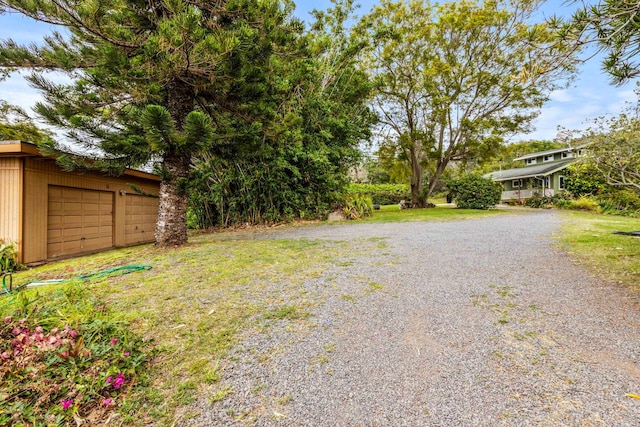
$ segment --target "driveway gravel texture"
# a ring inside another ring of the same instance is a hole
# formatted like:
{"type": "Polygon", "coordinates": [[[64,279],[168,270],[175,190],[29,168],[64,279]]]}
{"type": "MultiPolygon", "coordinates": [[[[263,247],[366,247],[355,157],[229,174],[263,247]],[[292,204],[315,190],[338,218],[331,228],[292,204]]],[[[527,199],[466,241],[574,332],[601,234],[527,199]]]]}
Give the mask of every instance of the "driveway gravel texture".
{"type": "Polygon", "coordinates": [[[312,313],[305,321],[282,319],[261,330],[248,332],[223,363],[223,377],[208,394],[183,412],[179,426],[496,426],[640,426],[640,401],[625,394],[640,394],[640,305],[637,295],[626,287],[597,278],[559,249],[554,238],[563,218],[556,212],[527,210],[484,218],[450,222],[354,223],[293,228],[256,234],[251,238],[302,238],[360,246],[377,242],[372,251],[353,251],[353,257],[304,282],[312,313]]]}

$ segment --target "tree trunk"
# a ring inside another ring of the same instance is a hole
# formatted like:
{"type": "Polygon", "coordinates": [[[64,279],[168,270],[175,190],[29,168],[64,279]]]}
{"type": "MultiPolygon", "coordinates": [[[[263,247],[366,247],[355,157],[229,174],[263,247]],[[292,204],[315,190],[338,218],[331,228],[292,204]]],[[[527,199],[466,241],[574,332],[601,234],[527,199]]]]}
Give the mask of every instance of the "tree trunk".
{"type": "Polygon", "coordinates": [[[446,159],[439,159],[437,163],[435,172],[431,179],[429,183],[428,190],[428,195],[431,195],[437,184],[449,161],[450,160],[446,159]]]}
{"type": "MultiPolygon", "coordinates": [[[[191,156],[188,150],[182,151],[172,144],[163,159],[163,177],[160,185],[158,218],[155,233],[156,245],[163,247],[181,245],[187,243],[187,219],[188,195],[185,189],[191,166],[191,156]]],[[[174,120],[177,132],[182,132],[186,117],[194,109],[194,96],[190,87],[178,79],[173,79],[166,84],[166,99],[167,109],[174,120]]]]}
{"type": "Polygon", "coordinates": [[[411,168],[412,172],[411,183],[411,196],[412,198],[411,202],[414,207],[424,207],[424,202],[421,197],[423,185],[423,169],[422,165],[419,160],[415,149],[410,149],[411,161],[411,168]]]}
{"type": "Polygon", "coordinates": [[[163,247],[181,245],[187,243],[187,223],[186,223],[188,200],[188,195],[183,187],[186,183],[190,169],[190,159],[186,156],[175,155],[170,157],[165,157],[164,164],[166,177],[161,181],[159,195],[159,205],[158,216],[155,233],[156,245],[163,247]]]}

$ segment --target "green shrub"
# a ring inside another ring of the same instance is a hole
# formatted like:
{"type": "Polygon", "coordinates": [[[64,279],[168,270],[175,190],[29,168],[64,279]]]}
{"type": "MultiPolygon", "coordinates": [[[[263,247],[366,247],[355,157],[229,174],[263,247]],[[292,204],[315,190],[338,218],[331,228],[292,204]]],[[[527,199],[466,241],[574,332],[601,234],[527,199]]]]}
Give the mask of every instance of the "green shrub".
{"type": "Polygon", "coordinates": [[[20,269],[21,265],[17,261],[17,250],[14,244],[11,243],[7,244],[0,240],[0,272],[13,272],[20,269]]]}
{"type": "Polygon", "coordinates": [[[568,192],[576,197],[600,194],[607,189],[607,185],[605,180],[602,176],[590,163],[577,163],[569,166],[566,171],[565,182],[565,187],[568,192]]]}
{"type": "Polygon", "coordinates": [[[409,186],[406,184],[351,184],[348,189],[349,194],[361,194],[370,197],[374,204],[387,205],[397,204],[402,200],[411,200],[411,194],[409,186]]]}
{"type": "Polygon", "coordinates": [[[593,211],[598,212],[600,207],[597,201],[593,198],[585,196],[582,196],[577,199],[570,202],[569,207],[570,209],[579,210],[593,211]]]}
{"type": "Polygon", "coordinates": [[[640,196],[634,191],[630,189],[610,189],[609,191],[597,196],[597,200],[600,206],[602,213],[638,217],[640,216],[640,196]]]}
{"type": "Polygon", "coordinates": [[[492,180],[478,175],[470,175],[463,178],[450,181],[448,185],[454,201],[458,208],[477,209],[488,209],[498,204],[501,198],[503,187],[501,183],[492,180]]]}
{"type": "Polygon", "coordinates": [[[528,207],[537,208],[547,208],[551,206],[561,208],[569,208],[571,201],[570,195],[565,192],[561,192],[552,196],[542,196],[535,194],[530,198],[524,200],[523,205],[528,207]]]}
{"type": "Polygon", "coordinates": [[[189,226],[194,228],[227,227],[242,224],[267,224],[300,219],[314,219],[324,217],[340,200],[347,183],[343,160],[337,159],[330,153],[320,147],[309,147],[305,144],[287,144],[277,147],[266,147],[251,154],[245,153],[240,157],[222,158],[215,156],[197,160],[189,182],[190,213],[189,226]]]}
{"type": "Polygon", "coordinates": [[[560,208],[565,209],[569,209],[571,205],[572,201],[572,199],[568,197],[558,196],[560,197],[555,198],[553,202],[554,206],[560,208]]]}
{"type": "Polygon", "coordinates": [[[373,209],[373,203],[370,197],[365,195],[359,194],[349,194],[346,198],[342,207],[342,209],[347,219],[359,219],[371,216],[373,209]]]}

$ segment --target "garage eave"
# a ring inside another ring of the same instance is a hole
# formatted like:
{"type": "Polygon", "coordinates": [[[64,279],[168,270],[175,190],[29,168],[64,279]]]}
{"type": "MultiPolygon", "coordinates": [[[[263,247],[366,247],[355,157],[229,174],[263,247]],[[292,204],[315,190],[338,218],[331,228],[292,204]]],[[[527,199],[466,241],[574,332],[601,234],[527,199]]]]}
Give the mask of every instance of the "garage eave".
{"type": "MultiPolygon", "coordinates": [[[[25,142],[18,140],[0,140],[0,157],[47,157],[42,155],[36,144],[25,142]]],[[[158,182],[162,181],[160,177],[151,173],[132,169],[126,169],[122,174],[129,176],[158,182]]]]}
{"type": "Polygon", "coordinates": [[[138,170],[131,169],[127,169],[122,173],[125,175],[134,177],[139,178],[151,180],[159,182],[161,181],[161,178],[157,175],[156,175],[146,172],[138,170]]]}
{"type": "Polygon", "coordinates": [[[0,156],[7,157],[25,157],[42,156],[35,144],[24,142],[17,140],[10,140],[6,141],[0,141],[0,156]]]}

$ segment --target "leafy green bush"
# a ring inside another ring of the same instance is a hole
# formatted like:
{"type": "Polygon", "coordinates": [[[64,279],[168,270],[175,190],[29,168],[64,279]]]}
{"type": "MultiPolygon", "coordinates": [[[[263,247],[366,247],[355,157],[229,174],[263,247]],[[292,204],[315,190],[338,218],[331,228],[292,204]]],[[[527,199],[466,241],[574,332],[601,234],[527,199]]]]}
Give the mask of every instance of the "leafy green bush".
{"type": "Polygon", "coordinates": [[[570,202],[569,207],[570,209],[579,210],[593,211],[595,212],[599,211],[599,205],[597,201],[593,198],[585,196],[582,196],[577,199],[570,202]]]}
{"type": "Polygon", "coordinates": [[[373,209],[373,203],[370,197],[365,195],[359,194],[349,194],[345,199],[342,209],[347,219],[359,219],[371,216],[373,209]]]}
{"type": "Polygon", "coordinates": [[[450,181],[448,185],[454,201],[458,208],[475,209],[488,209],[498,204],[501,198],[503,187],[501,183],[492,180],[478,175],[469,175],[462,178],[450,181]]]}
{"type": "Polygon", "coordinates": [[[523,205],[528,207],[537,208],[546,208],[552,206],[560,208],[569,208],[571,201],[570,195],[565,192],[561,192],[552,196],[542,196],[535,194],[530,198],[524,200],[523,205]]]}
{"type": "Polygon", "coordinates": [[[4,299],[0,311],[0,355],[0,425],[28,425],[75,426],[78,420],[83,420],[89,425],[99,425],[123,407],[130,407],[135,399],[137,387],[145,382],[147,367],[146,345],[121,322],[117,320],[107,306],[90,296],[84,284],[72,283],[52,293],[43,294],[23,291],[4,299]]]}
{"type": "Polygon", "coordinates": [[[593,166],[588,163],[580,163],[576,164],[572,164],[567,168],[565,178],[565,190],[576,197],[599,194],[606,190],[607,186],[606,181],[602,176],[593,166]]]}
{"type": "Polygon", "coordinates": [[[597,196],[597,200],[600,206],[602,213],[636,217],[640,217],[640,195],[634,191],[629,189],[610,189],[609,191],[597,196]]]}
{"type": "Polygon", "coordinates": [[[409,186],[406,184],[351,184],[348,189],[349,194],[361,194],[367,196],[369,196],[374,204],[385,205],[390,205],[399,203],[402,200],[411,200],[411,194],[409,186]]]}
{"type": "Polygon", "coordinates": [[[0,272],[13,272],[17,270],[20,270],[22,266],[17,262],[17,250],[14,244],[11,243],[7,244],[2,240],[0,240],[0,272]]]}
{"type": "Polygon", "coordinates": [[[189,226],[193,228],[225,227],[248,223],[253,224],[282,222],[297,219],[315,219],[326,215],[340,200],[341,194],[346,185],[346,175],[342,172],[343,167],[331,154],[319,149],[314,151],[304,146],[293,145],[272,149],[268,147],[258,152],[231,159],[224,159],[213,157],[197,161],[189,185],[190,207],[189,226]]]}

